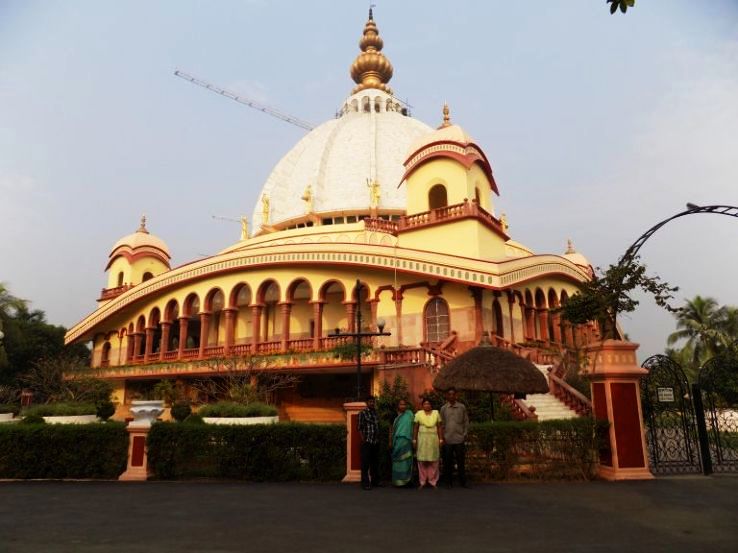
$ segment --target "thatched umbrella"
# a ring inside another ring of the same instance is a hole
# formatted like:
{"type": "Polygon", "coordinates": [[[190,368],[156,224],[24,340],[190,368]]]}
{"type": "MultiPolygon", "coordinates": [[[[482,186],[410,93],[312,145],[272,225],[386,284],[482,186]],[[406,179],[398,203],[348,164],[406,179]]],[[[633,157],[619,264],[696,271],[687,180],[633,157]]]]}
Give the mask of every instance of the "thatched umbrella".
{"type": "Polygon", "coordinates": [[[540,370],[531,362],[508,350],[492,346],[480,345],[469,350],[448,362],[436,377],[433,384],[434,388],[445,390],[452,387],[462,390],[520,394],[537,393],[547,393],[549,389],[546,379],[540,370]]]}
{"type": "Polygon", "coordinates": [[[448,362],[434,379],[433,388],[444,391],[452,387],[460,390],[512,394],[547,393],[549,389],[546,379],[540,370],[531,362],[508,350],[484,344],[480,344],[448,362]]]}

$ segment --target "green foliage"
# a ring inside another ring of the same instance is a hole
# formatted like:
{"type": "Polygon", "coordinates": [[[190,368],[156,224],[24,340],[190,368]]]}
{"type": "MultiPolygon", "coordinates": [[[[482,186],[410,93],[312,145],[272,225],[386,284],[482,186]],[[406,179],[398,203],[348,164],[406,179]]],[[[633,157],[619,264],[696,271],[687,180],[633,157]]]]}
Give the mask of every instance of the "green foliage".
{"type": "Polygon", "coordinates": [[[59,403],[41,404],[28,407],[22,410],[23,416],[36,415],[43,417],[48,416],[70,416],[89,415],[96,414],[97,410],[95,403],[84,403],[60,402],[59,403]]]}
{"type": "Polygon", "coordinates": [[[635,0],[606,0],[610,5],[610,13],[612,14],[616,13],[619,8],[622,13],[626,13],[628,7],[634,7],[635,3],[635,0]]]}
{"type": "Polygon", "coordinates": [[[88,402],[93,403],[108,400],[112,392],[112,384],[108,382],[86,375],[87,370],[83,365],[84,361],[80,358],[63,355],[52,358],[46,358],[35,361],[29,371],[19,377],[19,381],[33,392],[35,401],[44,403],[69,401],[76,402],[88,402]],[[75,377],[70,379],[70,375],[75,377]]]}
{"type": "Polygon", "coordinates": [[[177,401],[172,405],[171,410],[171,415],[177,422],[182,422],[186,419],[192,414],[192,410],[189,402],[185,401],[177,401]]]}
{"type": "Polygon", "coordinates": [[[20,410],[20,405],[18,404],[0,404],[0,413],[12,413],[17,416],[19,414],[20,410]]]}
{"type": "Polygon", "coordinates": [[[599,267],[591,280],[581,284],[581,289],[559,308],[563,318],[573,324],[583,324],[593,321],[599,322],[604,338],[617,338],[617,314],[634,311],[639,303],[631,295],[637,288],[652,296],[658,305],[670,311],[674,311],[669,302],[678,289],[661,280],[659,276],[646,276],[646,266],[640,263],[639,256],[624,258],[618,265],[612,265],[604,272],[599,267]]]}
{"type": "Polygon", "coordinates": [[[539,422],[501,422],[472,424],[470,430],[471,447],[467,451],[469,472],[484,480],[497,480],[521,477],[536,479],[590,479],[594,477],[598,452],[603,448],[607,435],[607,422],[597,422],[589,418],[570,419],[539,422]]]}
{"type": "Polygon", "coordinates": [[[147,441],[150,466],[158,479],[209,477],[256,481],[319,480],[340,480],[345,474],[346,429],[344,425],[278,424],[241,426],[155,423],[150,432],[147,441]]]}
{"type": "Polygon", "coordinates": [[[397,406],[400,400],[404,400],[408,402],[408,408],[414,411],[414,406],[410,401],[407,383],[402,376],[396,375],[394,381],[390,385],[386,380],[382,383],[379,394],[376,399],[376,408],[380,420],[388,423],[392,423],[397,415],[397,406]]]}
{"type": "Polygon", "coordinates": [[[45,424],[45,420],[42,416],[35,414],[25,415],[21,420],[20,423],[30,425],[45,424]]]}
{"type": "Polygon", "coordinates": [[[116,407],[110,400],[100,401],[101,402],[96,403],[96,414],[98,418],[102,421],[106,421],[115,414],[116,407]]]}
{"type": "Polygon", "coordinates": [[[71,425],[12,424],[0,425],[0,478],[94,478],[115,479],[124,471],[127,463],[128,435],[124,424],[111,422],[103,424],[71,425]]]}
{"type": "Polygon", "coordinates": [[[259,417],[276,416],[278,412],[274,406],[256,402],[245,405],[233,402],[222,401],[202,406],[198,411],[198,414],[203,417],[224,417],[228,418],[249,417],[259,417]]]}
{"type": "Polygon", "coordinates": [[[174,382],[168,379],[164,379],[156,383],[153,388],[153,395],[154,399],[164,400],[165,404],[171,405],[177,398],[178,394],[174,382]]]}
{"type": "MultiPolygon", "coordinates": [[[[357,348],[355,344],[352,342],[350,343],[340,344],[334,347],[331,351],[335,357],[343,361],[348,361],[355,360],[357,348]]],[[[362,343],[360,349],[362,356],[365,356],[372,351],[372,346],[369,344],[362,343]]]]}

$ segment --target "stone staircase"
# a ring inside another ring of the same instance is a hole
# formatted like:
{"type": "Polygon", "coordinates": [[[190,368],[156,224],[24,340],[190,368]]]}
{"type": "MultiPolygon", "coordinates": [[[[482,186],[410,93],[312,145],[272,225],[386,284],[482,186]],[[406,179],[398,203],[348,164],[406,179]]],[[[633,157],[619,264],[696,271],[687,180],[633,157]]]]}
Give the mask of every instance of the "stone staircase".
{"type": "MultiPolygon", "coordinates": [[[[530,407],[535,407],[535,411],[539,421],[558,419],[570,419],[578,416],[576,412],[559,399],[550,393],[542,394],[528,394],[524,402],[530,407]]],[[[541,371],[548,381],[548,370],[551,365],[544,365],[536,364],[536,367],[541,371]]]]}

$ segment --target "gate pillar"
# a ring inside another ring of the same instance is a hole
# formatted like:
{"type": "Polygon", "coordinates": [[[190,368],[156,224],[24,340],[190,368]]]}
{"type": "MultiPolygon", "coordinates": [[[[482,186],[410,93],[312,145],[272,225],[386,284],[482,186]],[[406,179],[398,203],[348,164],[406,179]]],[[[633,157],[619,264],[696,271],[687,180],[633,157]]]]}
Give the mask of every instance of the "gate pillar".
{"type": "Polygon", "coordinates": [[[361,481],[361,462],[360,458],[361,452],[361,438],[359,434],[358,427],[359,412],[363,410],[366,406],[366,402],[348,402],[343,405],[346,415],[347,434],[346,439],[346,445],[347,449],[346,453],[347,469],[343,482],[357,482],[361,481]]]}
{"type": "Polygon", "coordinates": [[[599,420],[607,420],[609,424],[609,448],[600,452],[599,476],[607,480],[652,479],[653,476],[649,470],[641,403],[640,380],[649,372],[637,365],[636,352],[638,344],[615,340],[606,340],[602,342],[592,343],[586,347],[589,363],[587,375],[590,379],[593,410],[594,416],[599,420]]]}

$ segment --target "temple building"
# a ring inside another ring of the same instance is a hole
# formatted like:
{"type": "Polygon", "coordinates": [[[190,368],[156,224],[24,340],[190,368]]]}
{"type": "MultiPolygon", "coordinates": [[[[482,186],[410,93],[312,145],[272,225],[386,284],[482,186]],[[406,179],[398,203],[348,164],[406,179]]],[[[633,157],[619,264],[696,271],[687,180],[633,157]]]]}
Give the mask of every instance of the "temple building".
{"type": "Polygon", "coordinates": [[[480,145],[453,119],[448,106],[439,107],[439,120],[431,126],[412,117],[389,86],[394,68],[383,52],[383,42],[370,10],[350,73],[355,85],[336,116],[310,131],[278,162],[264,184],[249,223],[243,218],[241,239],[216,255],[171,268],[167,243],[151,233],[144,218],[138,230],[114,243],[106,267],[108,277],[96,309],[67,332],[66,343],[91,342],[93,373],[115,384],[115,398],[124,408],[140,383],[172,378],[186,388],[192,380],[217,374],[218,360],[239,357],[255,360],[272,371],[288,371],[301,377],[294,388],[281,390],[274,399],[284,420],[340,420],[342,402],[354,394],[356,363],[337,351],[350,340],[335,331],[355,331],[358,309],[364,329],[375,330],[380,323],[389,335],[374,338],[362,359],[366,390],[377,390],[382,381],[403,375],[415,395],[429,388],[441,363],[486,338],[542,363],[553,345],[583,344],[596,338],[595,325],[572,328],[554,310],[593,275],[588,260],[570,245],[564,254],[538,254],[512,238],[511,229],[497,202],[505,184],[496,182],[492,164],[480,145]]]}

